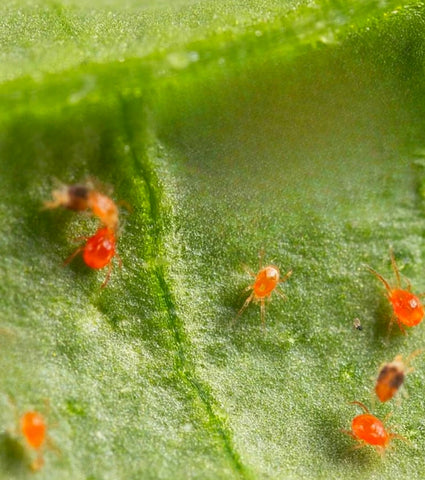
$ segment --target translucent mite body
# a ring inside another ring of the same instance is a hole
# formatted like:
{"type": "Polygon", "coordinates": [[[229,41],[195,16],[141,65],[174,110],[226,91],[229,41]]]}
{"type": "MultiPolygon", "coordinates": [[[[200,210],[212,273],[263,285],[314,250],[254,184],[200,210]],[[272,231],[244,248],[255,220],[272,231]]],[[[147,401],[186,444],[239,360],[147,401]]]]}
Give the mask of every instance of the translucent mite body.
{"type": "Polygon", "coordinates": [[[396,276],[397,283],[395,287],[391,287],[385,278],[377,272],[371,268],[367,267],[372,274],[373,274],[382,282],[386,289],[387,293],[387,297],[392,306],[394,316],[402,332],[405,333],[403,326],[410,327],[417,325],[423,320],[425,313],[424,308],[418,297],[411,292],[411,286],[409,282],[407,282],[407,289],[401,289],[401,277],[393,254],[391,251],[391,259],[392,267],[396,276]]]}
{"type": "Polygon", "coordinates": [[[43,466],[44,462],[42,453],[42,449],[46,441],[47,435],[47,427],[43,417],[41,414],[35,411],[30,411],[21,416],[20,425],[21,432],[30,448],[36,451],[37,455],[36,459],[32,462],[31,467],[34,470],[38,470],[43,466]]]}
{"type": "MultiPolygon", "coordinates": [[[[82,252],[84,261],[90,268],[97,269],[101,269],[108,266],[108,271],[105,279],[101,287],[105,287],[109,280],[113,268],[112,261],[113,257],[117,255],[116,248],[116,237],[114,231],[106,227],[103,227],[98,229],[94,235],[85,239],[86,243],[78,248],[65,262],[65,265],[72,261],[76,255],[82,252]]],[[[121,261],[119,258],[119,262],[121,266],[121,261]]]]}
{"type": "Polygon", "coordinates": [[[355,329],[360,331],[363,330],[363,327],[360,321],[360,319],[356,318],[355,318],[353,322],[353,326],[355,329]]]}
{"type": "Polygon", "coordinates": [[[248,270],[248,273],[255,279],[253,284],[247,287],[244,291],[252,291],[239,311],[235,320],[239,317],[252,301],[260,304],[260,313],[262,325],[265,326],[265,301],[270,298],[271,295],[274,291],[284,298],[286,298],[283,293],[277,290],[278,284],[286,281],[291,275],[293,271],[288,271],[283,278],[280,278],[280,273],[278,267],[273,265],[262,267],[262,259],[260,256],[260,271],[256,274],[248,270]]]}
{"type": "Polygon", "coordinates": [[[410,373],[414,368],[408,368],[409,361],[421,352],[421,350],[417,350],[407,357],[408,358],[404,361],[402,355],[397,355],[392,362],[386,363],[379,371],[375,386],[375,393],[381,402],[385,402],[392,399],[404,382],[406,374],[410,373]]]}
{"type": "Polygon", "coordinates": [[[343,430],[343,432],[354,438],[358,443],[357,448],[361,448],[367,445],[374,447],[378,453],[383,454],[393,438],[406,440],[399,435],[387,431],[382,421],[370,413],[366,406],[359,402],[355,401],[350,403],[360,406],[366,412],[353,418],[351,425],[351,431],[347,431],[343,430]]]}
{"type": "Polygon", "coordinates": [[[61,188],[52,192],[53,201],[49,201],[44,204],[46,208],[54,208],[61,207],[76,211],[91,211],[93,215],[99,218],[102,224],[112,230],[117,231],[119,227],[119,209],[113,200],[90,185],[78,184],[73,185],[65,185],[61,188]]]}
{"type": "Polygon", "coordinates": [[[52,194],[53,200],[44,202],[44,207],[50,209],[61,207],[76,211],[84,211],[89,209],[89,193],[91,190],[88,186],[81,184],[76,184],[74,185],[64,185],[59,189],[53,191],[52,194]]]}

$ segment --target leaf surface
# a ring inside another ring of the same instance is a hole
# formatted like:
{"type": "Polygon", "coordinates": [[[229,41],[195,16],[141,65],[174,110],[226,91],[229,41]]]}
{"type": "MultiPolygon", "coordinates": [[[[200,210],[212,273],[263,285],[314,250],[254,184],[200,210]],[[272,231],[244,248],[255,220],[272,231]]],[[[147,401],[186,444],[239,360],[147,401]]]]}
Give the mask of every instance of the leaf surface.
{"type": "Polygon", "coordinates": [[[373,379],[381,363],[420,348],[425,340],[421,324],[405,334],[387,328],[391,313],[382,284],[366,270],[368,264],[394,283],[388,253],[392,246],[402,274],[411,280],[414,292],[424,291],[424,177],[423,116],[424,6],[419,2],[400,7],[394,2],[235,2],[93,2],[73,1],[53,2],[7,2],[2,6],[0,86],[3,107],[0,113],[1,322],[0,479],[34,478],[28,466],[34,455],[19,435],[16,416],[29,409],[41,410],[49,421],[50,446],[45,449],[45,466],[36,476],[47,479],[308,479],[419,478],[425,473],[423,403],[424,359],[419,355],[405,383],[410,397],[382,405],[372,399],[373,379]],[[106,272],[90,271],[79,257],[64,269],[62,263],[80,244],[73,239],[93,234],[99,222],[85,214],[41,208],[58,182],[76,183],[90,178],[113,187],[113,198],[131,205],[130,212],[122,208],[118,249],[124,267],[115,266],[108,288],[99,289],[106,272]],[[355,442],[343,433],[359,410],[347,402],[362,401],[381,418],[392,412],[388,428],[409,439],[408,444],[397,440],[382,460],[372,449],[350,450],[355,442]],[[276,264],[283,274],[292,268],[292,277],[280,287],[287,299],[274,294],[266,307],[266,327],[261,327],[259,306],[252,303],[234,323],[252,281],[245,268],[257,272],[261,250],[264,264],[276,264]],[[360,318],[364,330],[353,329],[354,318],[360,318]]]}

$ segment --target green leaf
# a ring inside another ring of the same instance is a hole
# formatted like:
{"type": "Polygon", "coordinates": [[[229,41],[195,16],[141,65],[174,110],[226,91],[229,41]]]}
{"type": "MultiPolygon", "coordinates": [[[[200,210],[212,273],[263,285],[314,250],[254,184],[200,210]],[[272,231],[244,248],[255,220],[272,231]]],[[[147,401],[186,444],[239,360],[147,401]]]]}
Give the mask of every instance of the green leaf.
{"type": "Polygon", "coordinates": [[[425,6],[420,2],[401,4],[391,1],[223,1],[136,2],[64,0],[39,2],[10,0],[1,5],[0,120],[0,256],[0,345],[0,479],[34,478],[29,466],[36,456],[20,435],[17,416],[30,409],[40,410],[48,421],[50,439],[43,452],[45,463],[36,478],[65,479],[367,479],[422,478],[425,474],[423,400],[425,358],[418,356],[405,382],[409,397],[379,405],[371,394],[379,365],[399,354],[406,356],[424,344],[423,324],[401,334],[396,325],[388,332],[391,311],[382,284],[367,270],[367,264],[394,283],[389,251],[392,247],[402,275],[410,279],[415,292],[424,291],[424,105],[425,6]],[[92,178],[113,187],[112,198],[128,203],[132,210],[122,209],[118,250],[124,266],[115,266],[108,286],[100,289],[106,271],[91,271],[79,257],[64,269],[63,262],[77,247],[76,237],[92,235],[99,225],[95,218],[69,211],[42,209],[58,182],[73,184],[92,178]],[[354,440],[342,433],[360,411],[348,402],[363,401],[380,419],[393,412],[387,427],[409,441],[396,440],[382,459],[371,447],[353,451],[354,440]],[[275,295],[266,307],[266,328],[261,327],[259,306],[252,303],[234,323],[252,280],[244,269],[257,270],[261,250],[265,261],[294,274],[280,287],[288,299],[275,295]],[[354,318],[360,318],[363,331],[353,328],[354,318]]]}

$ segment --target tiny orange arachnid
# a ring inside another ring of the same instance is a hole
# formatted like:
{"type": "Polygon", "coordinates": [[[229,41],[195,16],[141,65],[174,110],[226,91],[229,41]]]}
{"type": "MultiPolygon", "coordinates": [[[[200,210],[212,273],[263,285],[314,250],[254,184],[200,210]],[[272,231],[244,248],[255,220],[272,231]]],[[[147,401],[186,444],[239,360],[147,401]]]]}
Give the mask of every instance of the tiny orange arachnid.
{"type": "Polygon", "coordinates": [[[92,190],[89,195],[89,204],[93,214],[99,218],[103,225],[112,230],[117,231],[119,224],[119,211],[117,206],[115,202],[109,197],[95,190],[92,190]]]}
{"type": "Polygon", "coordinates": [[[391,399],[397,392],[402,385],[404,381],[406,374],[411,372],[414,368],[408,368],[409,361],[421,352],[421,350],[417,350],[408,356],[404,362],[402,355],[397,355],[392,362],[387,363],[380,368],[375,386],[375,393],[381,402],[385,402],[391,399]]]}
{"type": "Polygon", "coordinates": [[[39,412],[33,411],[29,411],[22,415],[20,422],[20,426],[21,432],[29,446],[37,452],[37,457],[31,465],[32,470],[38,470],[44,465],[44,461],[42,453],[42,448],[46,441],[47,437],[47,427],[43,417],[39,412]]]}
{"type": "Polygon", "coordinates": [[[399,435],[387,431],[382,421],[370,413],[366,406],[360,402],[355,401],[350,404],[358,405],[366,412],[353,418],[351,425],[351,431],[342,430],[342,432],[351,436],[359,442],[356,448],[360,448],[367,445],[372,445],[381,455],[389,445],[391,440],[394,438],[405,440],[405,438],[399,435]]]}
{"type": "Polygon", "coordinates": [[[106,227],[103,227],[98,229],[94,235],[85,239],[86,241],[85,245],[80,246],[64,263],[66,265],[73,260],[73,258],[81,252],[83,253],[83,260],[88,266],[94,269],[101,269],[108,265],[109,266],[107,274],[101,288],[105,287],[109,280],[113,268],[112,261],[113,256],[117,256],[121,267],[121,261],[116,251],[116,237],[114,231],[106,227]]]}
{"type": "Polygon", "coordinates": [[[385,278],[380,274],[371,268],[367,267],[371,273],[375,275],[384,285],[387,291],[387,297],[392,306],[393,310],[394,316],[402,332],[405,333],[403,326],[411,327],[417,325],[423,320],[425,313],[424,308],[418,297],[411,292],[411,286],[409,282],[407,282],[407,289],[401,289],[401,277],[393,254],[391,251],[391,259],[392,267],[396,276],[397,284],[393,289],[385,278]]]}
{"type": "Polygon", "coordinates": [[[119,210],[116,204],[111,198],[97,190],[92,185],[77,184],[73,185],[64,185],[59,189],[52,192],[53,200],[45,202],[44,205],[47,208],[53,208],[62,207],[76,211],[83,211],[90,210],[95,216],[99,218],[103,225],[113,230],[117,231],[119,226],[119,210]]]}
{"type": "Polygon", "coordinates": [[[279,268],[274,265],[269,265],[265,267],[262,267],[262,258],[260,255],[260,271],[256,274],[248,270],[248,272],[254,279],[255,277],[254,283],[247,287],[244,291],[252,291],[237,314],[235,320],[240,316],[252,301],[260,304],[260,313],[262,325],[265,326],[265,301],[270,298],[271,295],[274,291],[285,298],[284,294],[277,289],[278,284],[286,281],[292,275],[292,270],[288,271],[283,278],[280,278],[279,268]]]}

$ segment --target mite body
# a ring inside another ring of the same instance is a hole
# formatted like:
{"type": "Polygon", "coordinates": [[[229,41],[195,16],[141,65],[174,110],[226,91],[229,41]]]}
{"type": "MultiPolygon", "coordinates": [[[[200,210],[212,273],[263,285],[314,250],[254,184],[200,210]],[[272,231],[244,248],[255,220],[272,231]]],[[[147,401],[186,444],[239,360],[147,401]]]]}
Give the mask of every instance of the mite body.
{"type": "Polygon", "coordinates": [[[393,398],[404,382],[406,375],[414,369],[407,366],[412,359],[421,352],[421,350],[417,350],[407,357],[408,358],[404,361],[402,355],[397,355],[392,361],[383,365],[379,371],[375,386],[375,393],[381,402],[385,402],[393,398]]]}
{"type": "Polygon", "coordinates": [[[45,208],[52,209],[60,207],[75,211],[84,211],[90,209],[89,200],[89,194],[92,189],[88,186],[83,184],[77,184],[73,185],[64,185],[58,189],[52,191],[52,200],[44,202],[45,208]]]}
{"type": "Polygon", "coordinates": [[[108,271],[105,279],[101,286],[101,288],[105,287],[109,280],[113,267],[112,260],[114,256],[117,256],[121,267],[121,261],[116,251],[116,237],[114,231],[106,227],[103,227],[98,229],[94,235],[85,239],[86,243],[78,248],[64,263],[66,265],[74,259],[78,254],[82,252],[84,262],[91,268],[96,269],[101,269],[108,266],[108,271]]]}
{"type": "Polygon", "coordinates": [[[31,464],[31,468],[35,471],[41,469],[44,464],[43,450],[47,437],[47,426],[43,417],[39,412],[33,411],[28,411],[21,416],[20,425],[21,432],[29,447],[36,452],[36,458],[31,464]]]}
{"type": "Polygon", "coordinates": [[[262,258],[260,255],[260,269],[257,274],[254,273],[248,270],[249,275],[254,278],[254,282],[244,290],[251,292],[236,316],[235,320],[241,315],[251,302],[260,303],[260,314],[262,325],[265,326],[265,303],[271,296],[273,292],[275,292],[284,298],[286,298],[284,294],[277,289],[278,285],[286,281],[292,275],[292,270],[288,271],[281,279],[279,269],[276,265],[269,265],[265,267],[262,267],[262,258]]]}
{"type": "Polygon", "coordinates": [[[59,189],[52,191],[52,200],[45,202],[44,206],[49,209],[61,207],[75,211],[89,211],[100,220],[103,225],[111,230],[118,231],[119,225],[119,209],[115,202],[108,196],[97,190],[90,184],[76,184],[74,185],[64,185],[59,189]]]}
{"type": "Polygon", "coordinates": [[[355,329],[360,331],[363,330],[363,327],[360,321],[360,319],[356,318],[355,318],[353,322],[353,326],[355,329]]]}
{"type": "Polygon", "coordinates": [[[393,254],[391,251],[391,261],[394,272],[396,276],[396,286],[393,288],[382,275],[371,268],[367,267],[372,274],[373,274],[382,282],[386,289],[387,293],[387,297],[393,309],[393,316],[396,320],[402,332],[405,333],[404,326],[409,327],[417,325],[423,320],[425,313],[424,308],[418,296],[417,296],[411,292],[411,286],[409,282],[407,282],[407,289],[401,289],[401,277],[393,254]]]}
{"type": "Polygon", "coordinates": [[[343,432],[354,438],[359,444],[354,448],[361,448],[367,445],[374,447],[377,452],[382,455],[390,443],[393,438],[406,440],[399,435],[387,431],[382,421],[370,413],[366,406],[360,402],[355,401],[350,403],[360,406],[366,412],[353,418],[351,425],[351,431],[347,431],[343,430],[343,432]]]}

